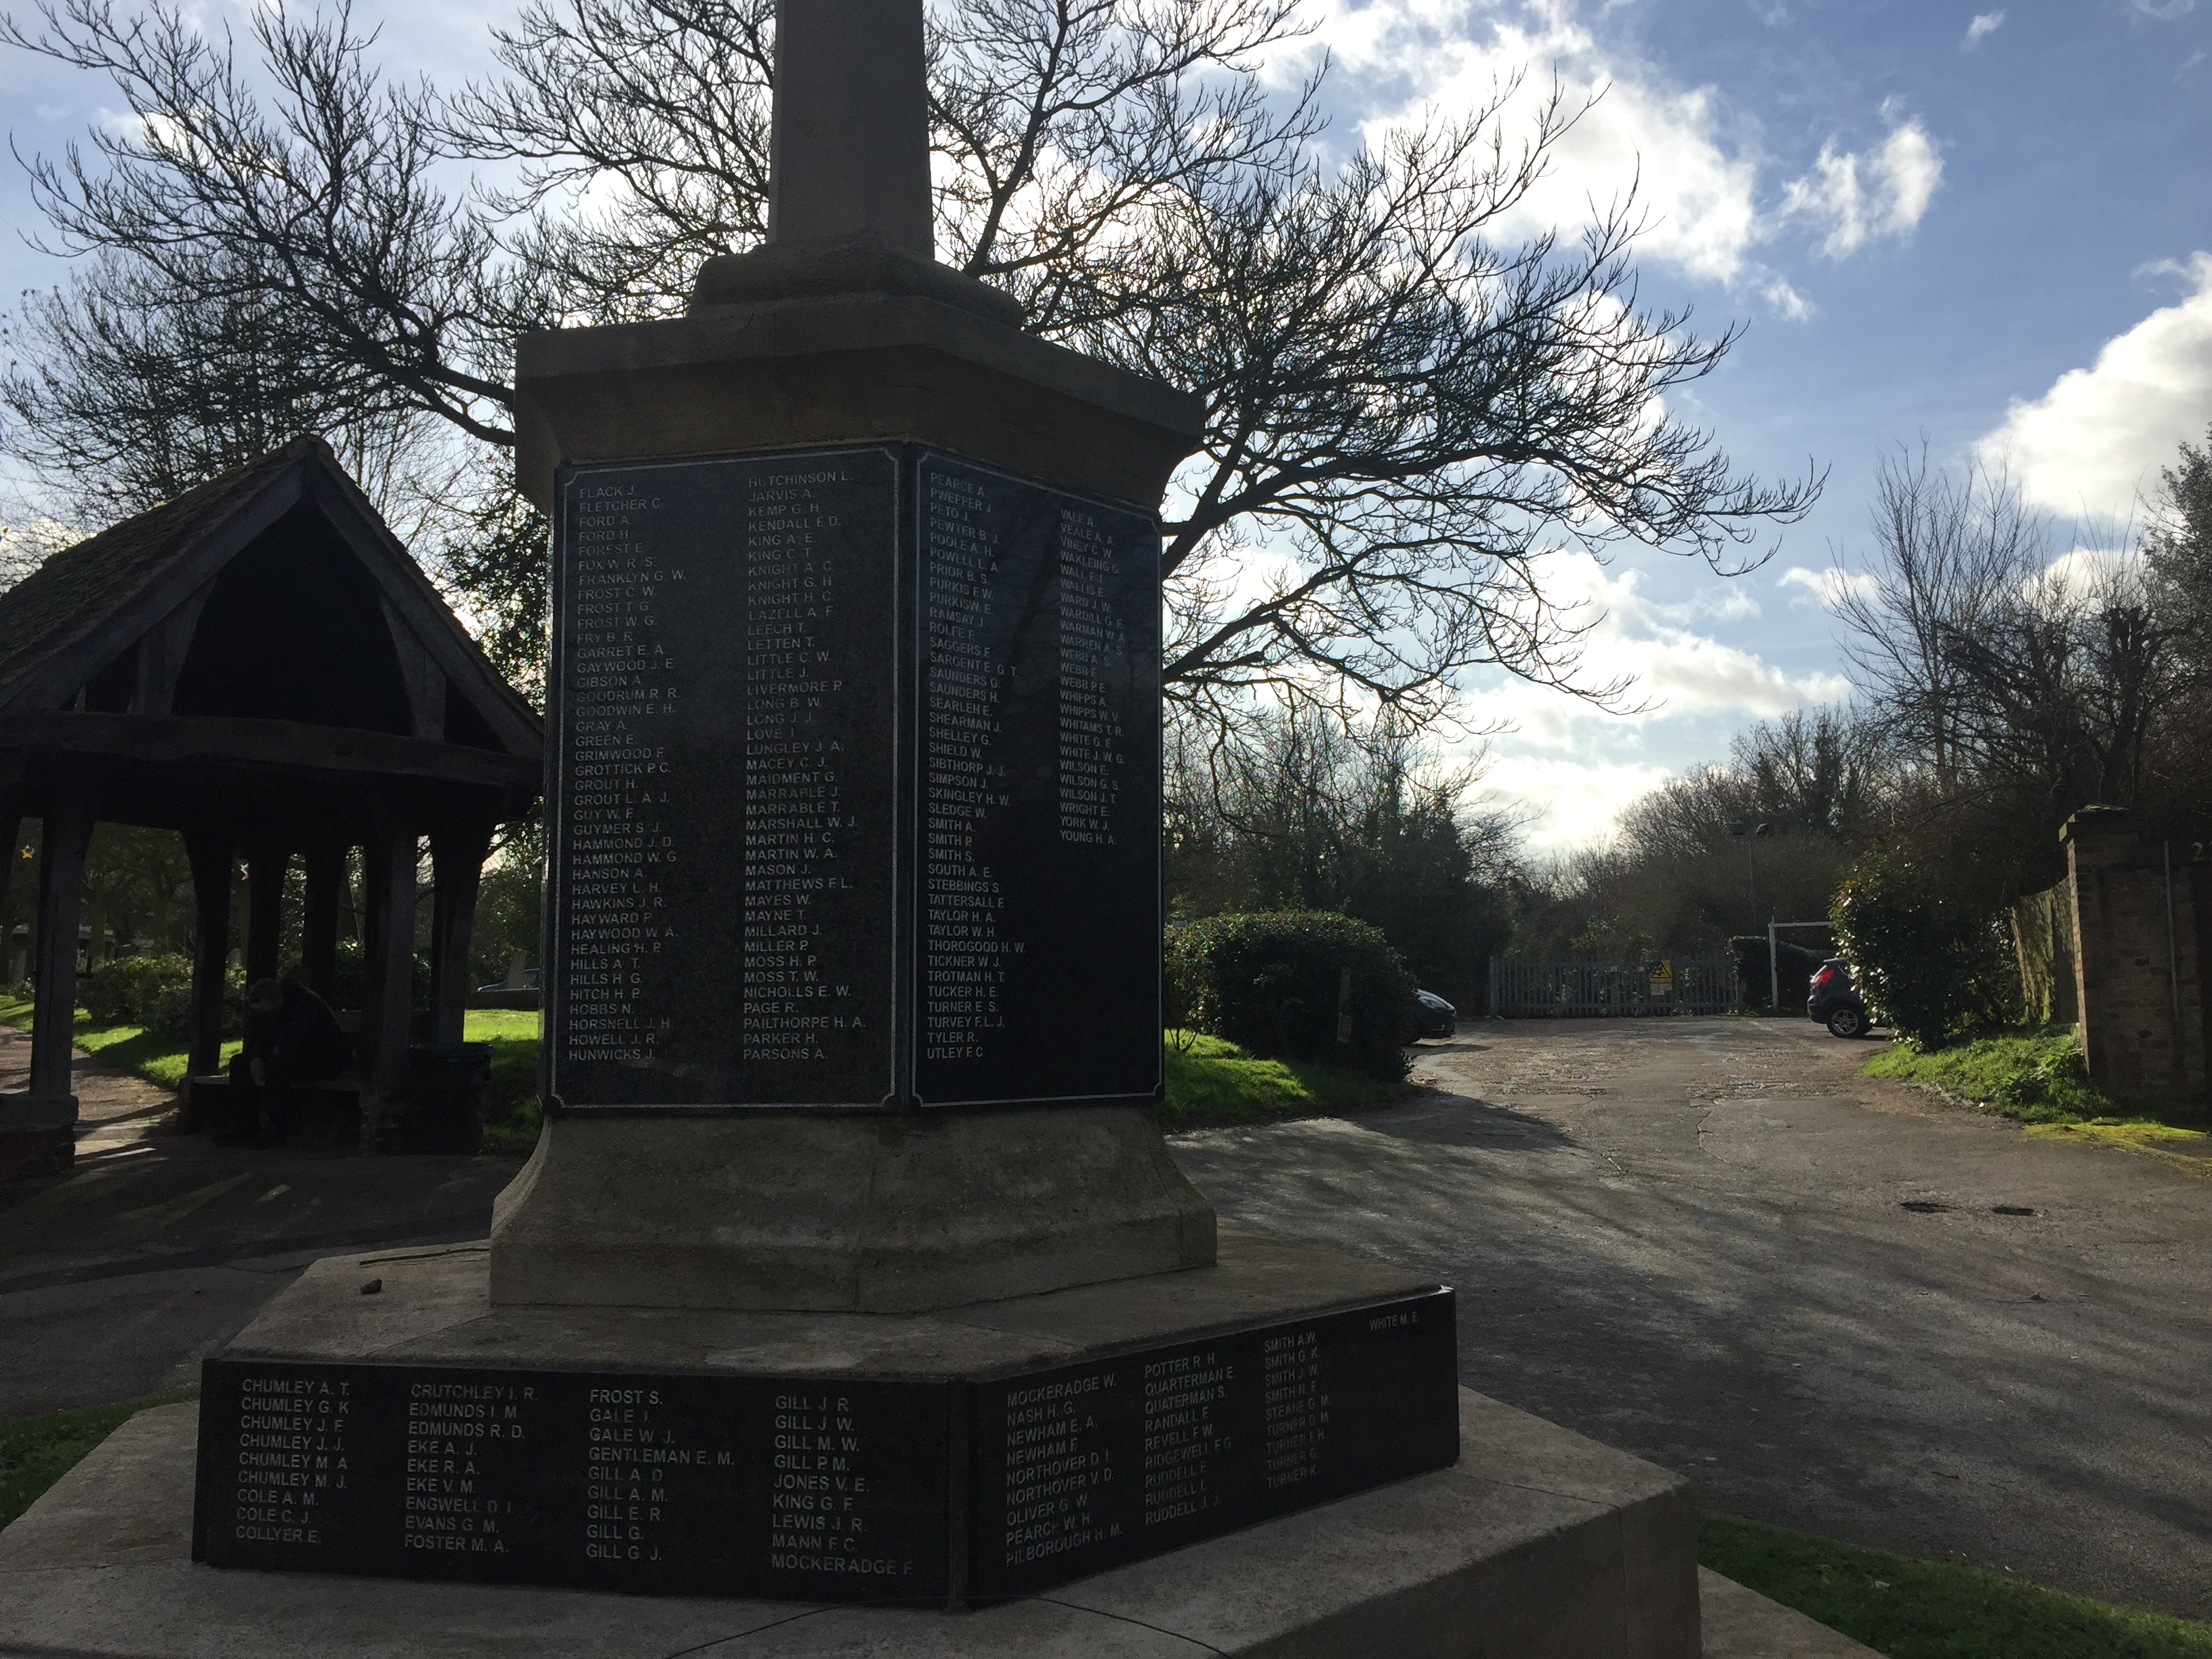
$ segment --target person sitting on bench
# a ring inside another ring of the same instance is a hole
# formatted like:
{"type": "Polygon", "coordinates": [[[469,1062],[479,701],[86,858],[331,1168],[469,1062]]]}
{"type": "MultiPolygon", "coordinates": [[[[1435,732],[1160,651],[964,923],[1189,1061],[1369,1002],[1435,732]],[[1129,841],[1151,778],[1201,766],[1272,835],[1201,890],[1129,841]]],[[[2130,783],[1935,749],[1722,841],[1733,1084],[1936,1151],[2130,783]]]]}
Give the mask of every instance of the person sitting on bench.
{"type": "Polygon", "coordinates": [[[293,1085],[335,1079],[348,1060],[349,1043],[331,1010],[319,996],[295,981],[263,980],[250,987],[246,994],[246,1030],[241,1051],[229,1065],[234,1096],[244,1105],[233,1132],[217,1138],[222,1144],[274,1147],[287,1144],[297,1128],[300,1113],[293,1085]]]}

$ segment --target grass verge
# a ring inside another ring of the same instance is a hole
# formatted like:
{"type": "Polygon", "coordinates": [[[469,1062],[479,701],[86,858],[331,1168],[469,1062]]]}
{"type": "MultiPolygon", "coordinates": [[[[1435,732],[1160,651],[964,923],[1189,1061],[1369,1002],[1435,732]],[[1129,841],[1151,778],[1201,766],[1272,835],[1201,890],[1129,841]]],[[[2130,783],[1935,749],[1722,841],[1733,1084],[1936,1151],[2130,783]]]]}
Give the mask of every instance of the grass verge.
{"type": "Polygon", "coordinates": [[[0,1422],[0,1527],[12,1522],[57,1480],[117,1427],[141,1409],[198,1397],[191,1393],[152,1397],[104,1406],[52,1412],[0,1422]]]}
{"type": "Polygon", "coordinates": [[[1175,1130],[1269,1121],[1397,1101],[1413,1092],[1411,1086],[1336,1067],[1252,1056],[1236,1044],[1200,1032],[1169,1031],[1165,1048],[1166,1100],[1160,1115],[1164,1127],[1175,1130]]]}
{"type": "Polygon", "coordinates": [[[2212,1626],[2057,1591],[1989,1569],[1921,1560],[1729,1517],[1705,1516],[1699,1519],[1699,1557],[1703,1565],[1894,1659],[2212,1659],[2212,1626]]]}
{"type": "Polygon", "coordinates": [[[1899,1041],[1867,1062],[1865,1074],[1920,1082],[2026,1122],[2077,1122],[2118,1115],[2114,1102],[2087,1082],[2078,1043],[2070,1030],[2048,1029],[1984,1037],[1930,1050],[1912,1041],[1899,1041]]]}
{"type": "Polygon", "coordinates": [[[1867,1062],[1865,1074],[1913,1081],[2021,1121],[2029,1134],[2112,1147],[2154,1158],[2192,1175],[2212,1178],[2212,1134],[2146,1113],[2125,1111],[2087,1080],[2077,1041],[2069,1029],[2046,1029],[1988,1036],[1931,1051],[1913,1042],[1899,1042],[1867,1062]]]}

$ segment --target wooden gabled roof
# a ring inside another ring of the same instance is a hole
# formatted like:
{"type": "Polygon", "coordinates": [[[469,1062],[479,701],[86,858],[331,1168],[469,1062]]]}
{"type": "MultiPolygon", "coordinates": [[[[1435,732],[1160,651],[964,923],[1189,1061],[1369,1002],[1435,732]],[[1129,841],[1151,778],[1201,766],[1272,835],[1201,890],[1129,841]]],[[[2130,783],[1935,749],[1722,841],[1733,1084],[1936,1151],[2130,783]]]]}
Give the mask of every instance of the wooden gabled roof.
{"type": "MultiPolygon", "coordinates": [[[[289,514],[307,506],[338,538],[374,583],[396,635],[404,633],[423,665],[443,675],[447,696],[463,698],[501,750],[535,758],[542,747],[542,723],[525,699],[493,668],[426,576],[321,439],[307,435],[258,460],[58,552],[0,599],[0,717],[61,708],[123,653],[179,623],[189,635],[194,604],[233,559],[289,514]]],[[[173,639],[166,648],[180,653],[184,641],[173,639]]]]}

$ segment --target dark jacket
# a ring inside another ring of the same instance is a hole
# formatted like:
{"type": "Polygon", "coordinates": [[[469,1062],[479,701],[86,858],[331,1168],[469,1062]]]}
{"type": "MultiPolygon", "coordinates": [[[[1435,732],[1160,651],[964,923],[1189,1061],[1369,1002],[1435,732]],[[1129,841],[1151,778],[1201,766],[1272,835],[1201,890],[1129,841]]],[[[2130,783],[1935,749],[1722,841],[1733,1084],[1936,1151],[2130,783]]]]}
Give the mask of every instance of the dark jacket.
{"type": "Polygon", "coordinates": [[[272,1071],[290,1080],[317,1080],[336,1076],[348,1060],[349,1045],[330,1008],[317,994],[295,981],[282,981],[280,1006],[267,1012],[249,1012],[242,1049],[245,1058],[261,1060],[272,1071]]]}

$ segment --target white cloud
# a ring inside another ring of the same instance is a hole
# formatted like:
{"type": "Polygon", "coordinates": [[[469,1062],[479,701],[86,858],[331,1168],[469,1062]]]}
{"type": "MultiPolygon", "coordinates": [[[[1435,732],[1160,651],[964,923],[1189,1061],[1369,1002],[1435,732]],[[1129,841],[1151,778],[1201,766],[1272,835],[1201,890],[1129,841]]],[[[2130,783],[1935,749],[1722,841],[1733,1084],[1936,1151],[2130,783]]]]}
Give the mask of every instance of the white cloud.
{"type": "Polygon", "coordinates": [[[2188,262],[2193,291],[2176,304],[2160,308],[2102,346],[2093,366],[2065,372],[2039,398],[2013,403],[2003,423],[1980,441],[1978,451],[1986,463],[2008,462],[2030,502],[2058,513],[2106,520],[2125,520],[2139,491],[2156,483],[2159,468],[2173,463],[2181,441],[2201,440],[2212,416],[2212,253],[2198,252],[2188,262]]]}
{"type": "Polygon", "coordinates": [[[2000,10],[1975,15],[1971,21],[1960,46],[1960,51],[1971,51],[1985,37],[1996,32],[2005,22],[2006,12],[2000,10]]]}
{"type": "Polygon", "coordinates": [[[1528,816],[1527,841],[1536,852],[1562,850],[1601,837],[1612,830],[1623,807],[1673,775],[1665,767],[1644,763],[1584,762],[1559,757],[1513,754],[1496,757],[1486,769],[1482,788],[1490,800],[1519,810],[1528,816]]]}
{"type": "Polygon", "coordinates": [[[1840,258],[1874,239],[1905,235],[1923,215],[1942,174],[1936,143],[1919,121],[1893,118],[1882,143],[1862,154],[1844,151],[1832,139],[1808,175],[1784,185],[1778,199],[1761,175],[1769,164],[1756,123],[1713,86],[1677,86],[1658,68],[1602,41],[1577,19],[1576,0],[1493,0],[1469,9],[1453,0],[1316,0],[1317,29],[1299,51],[1277,55],[1268,72],[1287,82],[1328,52],[1340,91],[1373,97],[1375,112],[1357,129],[1371,143],[1395,128],[1486,107],[1501,85],[1520,81],[1505,112],[1508,131],[1527,132],[1537,103],[1556,88],[1580,117],[1551,152],[1548,174],[1493,230],[1508,237],[1578,226],[1632,194],[1645,227],[1638,257],[1758,296],[1783,318],[1801,321],[1814,313],[1810,301],[1758,257],[1759,249],[1796,224],[1810,223],[1830,256],[1840,258]]]}
{"type": "Polygon", "coordinates": [[[1908,236],[1924,214],[1942,178],[1942,162],[1936,143],[1916,118],[1896,122],[1881,144],[1869,153],[1840,151],[1832,139],[1823,145],[1812,172],[1788,184],[1781,215],[1827,228],[1821,250],[1832,258],[1844,258],[1876,238],[1908,236]]]}
{"type": "Polygon", "coordinates": [[[2140,574],[2144,564],[2140,551],[2134,548],[2086,547],[2077,545],[2051,562],[2031,585],[2049,586],[2050,590],[2074,594],[2093,593],[2116,579],[2140,574]]]}
{"type": "Polygon", "coordinates": [[[2171,20],[2187,15],[2195,9],[2196,0],[2130,0],[2130,9],[2136,14],[2160,20],[2171,20]]]}
{"type": "Polygon", "coordinates": [[[1553,604],[1579,607],[1578,618],[1589,625],[1581,641],[1581,684],[1591,688],[1621,680],[1630,683],[1622,700],[1627,712],[1614,714],[1561,692],[1516,680],[1495,681],[1469,700],[1471,712],[1481,720],[1509,720],[1520,734],[1541,746],[1564,750],[1575,748],[1593,720],[1607,726],[1643,725],[1672,717],[1714,714],[1770,718],[1812,703],[1836,701],[1848,694],[1850,684],[1838,674],[1816,674],[1795,678],[1747,651],[1684,625],[1700,616],[1739,617],[1755,613],[1756,599],[1704,599],[1680,605],[1657,603],[1643,593],[1641,573],[1632,570],[1613,574],[1585,552],[1553,554],[1543,580],[1553,604]]]}
{"type": "Polygon", "coordinates": [[[1844,598],[1855,592],[1868,593],[1879,584],[1871,573],[1850,571],[1837,566],[1819,569],[1794,566],[1781,574],[1776,586],[1785,589],[1794,587],[1802,589],[1807,597],[1792,601],[1796,604],[1816,603],[1826,609],[1836,610],[1844,598]]]}
{"type": "Polygon", "coordinates": [[[1362,134],[1374,143],[1394,125],[1421,123],[1431,111],[1460,114],[1487,105],[1498,86],[1519,76],[1522,83],[1507,111],[1509,121],[1525,125],[1556,82],[1570,109],[1587,107],[1553,152],[1550,173],[1498,229],[1510,235],[1581,223],[1633,191],[1650,227],[1640,245],[1644,257],[1668,262],[1697,278],[1729,282],[1742,273],[1759,227],[1754,198],[1755,159],[1728,143],[1721,101],[1712,88],[1667,88],[1635,65],[1612,61],[1563,6],[1528,7],[1520,23],[1492,20],[1486,32],[1424,0],[1401,4],[1326,5],[1314,46],[1326,48],[1342,73],[1411,87],[1404,104],[1364,124],[1362,134]]]}

